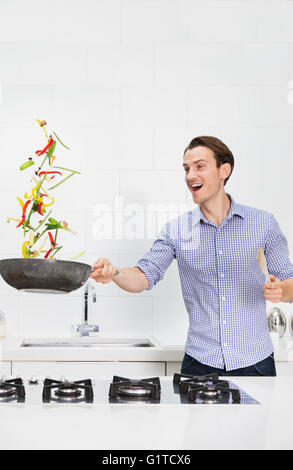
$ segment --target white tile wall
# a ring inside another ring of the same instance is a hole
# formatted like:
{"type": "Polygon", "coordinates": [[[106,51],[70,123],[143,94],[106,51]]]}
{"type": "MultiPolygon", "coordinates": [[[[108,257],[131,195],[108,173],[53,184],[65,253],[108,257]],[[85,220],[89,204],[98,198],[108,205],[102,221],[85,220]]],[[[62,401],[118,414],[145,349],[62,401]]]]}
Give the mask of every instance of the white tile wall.
{"type": "Polygon", "coordinates": [[[111,298],[107,297],[100,297],[96,309],[96,319],[100,327],[100,331],[106,332],[117,335],[121,334],[123,336],[131,335],[132,336],[137,335],[145,337],[152,334],[153,328],[153,315],[152,298],[142,297],[138,297],[131,293],[128,297],[115,297],[111,298]]]}
{"type": "Polygon", "coordinates": [[[185,343],[188,325],[188,315],[185,309],[184,303],[181,297],[175,296],[166,295],[154,298],[154,328],[156,332],[156,336],[161,343],[165,345],[172,344],[180,345],[185,343]]]}
{"type": "MultiPolygon", "coordinates": [[[[51,0],[49,9],[37,0],[0,2],[0,81],[2,88],[2,102],[0,106],[0,154],[1,158],[0,209],[1,258],[19,256],[23,233],[6,222],[6,217],[19,215],[20,207],[16,199],[29,189],[28,172],[18,172],[19,165],[45,143],[42,133],[35,122],[36,118],[46,119],[51,130],[55,130],[70,150],[56,146],[56,164],[82,171],[56,190],[56,208],[51,214],[68,222],[79,234],[60,233],[60,239],[64,244],[63,259],[85,249],[86,253],[81,260],[91,264],[101,256],[106,256],[117,266],[134,266],[152,244],[154,237],[145,235],[147,204],[184,204],[192,208],[192,200],[185,187],[182,166],[183,150],[195,135],[216,135],[229,145],[235,156],[235,170],[226,188],[238,202],[269,210],[276,216],[288,240],[291,253],[293,248],[293,226],[290,215],[293,138],[293,105],[288,102],[288,82],[293,79],[293,2],[284,0],[83,0],[51,0]],[[113,226],[112,239],[104,233],[97,207],[104,203],[113,226]],[[122,222],[128,221],[129,239],[116,237],[119,216],[122,222]],[[131,235],[135,222],[141,228],[142,238],[132,240],[131,235]],[[144,217],[134,215],[136,208],[141,208],[144,217]],[[123,198],[123,208],[116,206],[118,197],[123,198]],[[123,210],[127,204],[133,204],[128,215],[123,210]]],[[[151,291],[133,294],[121,290],[113,283],[97,286],[98,301],[90,310],[91,321],[97,321],[104,333],[155,335],[164,343],[184,343],[188,319],[182,302],[179,276],[175,260],[162,281],[151,291]]],[[[82,288],[69,295],[56,297],[19,294],[0,278],[0,308],[6,312],[8,335],[61,335],[69,333],[71,324],[80,321],[82,310],[82,288]]],[[[293,310],[290,304],[281,304],[289,319],[293,310]]]]}
{"type": "Polygon", "coordinates": [[[293,38],[292,24],[293,18],[293,3],[289,0],[281,1],[277,0],[269,1],[262,0],[259,4],[259,39],[265,42],[269,41],[280,42],[290,42],[293,38]]]}
{"type": "Polygon", "coordinates": [[[290,126],[293,121],[293,107],[288,106],[287,93],[287,86],[267,86],[261,86],[194,86],[190,88],[189,93],[187,117],[188,127],[193,126],[204,125],[208,126],[215,125],[220,122],[225,125],[242,127],[249,126],[265,126],[269,127],[290,126]]]}
{"type": "Polygon", "coordinates": [[[245,42],[258,41],[259,32],[259,8],[257,0],[253,2],[247,1],[207,1],[203,1],[187,2],[189,23],[188,24],[192,43],[203,42],[245,42]]]}

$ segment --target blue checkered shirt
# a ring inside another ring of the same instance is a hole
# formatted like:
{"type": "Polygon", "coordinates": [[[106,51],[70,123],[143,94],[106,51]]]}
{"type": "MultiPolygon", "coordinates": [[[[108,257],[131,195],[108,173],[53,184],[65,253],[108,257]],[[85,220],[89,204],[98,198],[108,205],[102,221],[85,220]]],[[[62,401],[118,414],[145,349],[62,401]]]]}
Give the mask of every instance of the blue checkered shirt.
{"type": "Polygon", "coordinates": [[[228,195],[231,201],[231,205],[228,215],[219,227],[205,217],[199,206],[166,224],[148,252],[141,258],[136,266],[146,274],[149,282],[148,291],[161,279],[174,258],[177,260],[184,302],[189,316],[189,325],[185,348],[185,352],[203,364],[222,369],[225,367],[227,371],[249,366],[261,361],[273,352],[273,346],[269,332],[266,311],[266,301],[263,294],[265,278],[257,262],[258,247],[262,245],[267,261],[269,273],[274,275],[280,279],[293,278],[293,266],[290,262],[287,241],[273,215],[266,211],[238,204],[228,195]]]}

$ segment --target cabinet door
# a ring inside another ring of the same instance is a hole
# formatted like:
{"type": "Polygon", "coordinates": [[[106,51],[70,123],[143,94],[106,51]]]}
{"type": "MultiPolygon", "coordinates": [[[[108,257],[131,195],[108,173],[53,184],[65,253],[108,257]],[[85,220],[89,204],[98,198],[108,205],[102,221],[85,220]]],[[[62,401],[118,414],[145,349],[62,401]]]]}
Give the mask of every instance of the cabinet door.
{"type": "Polygon", "coordinates": [[[293,362],[276,362],[276,370],[277,376],[282,377],[292,377],[293,375],[293,362]]]}
{"type": "Polygon", "coordinates": [[[180,373],[181,369],[181,362],[167,362],[166,365],[166,375],[169,376],[173,376],[175,372],[176,373],[180,373]]]}
{"type": "Polygon", "coordinates": [[[0,360],[0,379],[3,376],[9,377],[11,374],[11,362],[6,362],[2,361],[2,363],[0,360]]]}
{"type": "Polygon", "coordinates": [[[12,373],[14,376],[18,375],[25,379],[29,379],[33,376],[37,378],[42,380],[46,377],[54,378],[59,380],[60,376],[60,371],[57,362],[12,362],[12,373]]]}
{"type": "Polygon", "coordinates": [[[165,362],[12,362],[12,370],[14,375],[19,375],[25,378],[29,378],[34,376],[41,380],[47,377],[58,379],[62,376],[69,380],[70,379],[75,380],[87,378],[95,379],[101,377],[112,378],[113,375],[117,375],[135,378],[158,376],[165,376],[165,362]]]}

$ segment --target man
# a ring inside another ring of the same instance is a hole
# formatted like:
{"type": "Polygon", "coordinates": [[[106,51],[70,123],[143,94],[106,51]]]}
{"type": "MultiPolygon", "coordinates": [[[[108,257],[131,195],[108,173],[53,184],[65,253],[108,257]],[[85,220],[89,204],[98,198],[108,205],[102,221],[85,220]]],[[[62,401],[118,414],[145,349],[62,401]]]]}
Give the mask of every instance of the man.
{"type": "Polygon", "coordinates": [[[106,283],[112,280],[122,289],[132,292],[139,292],[153,287],[163,276],[173,259],[177,259],[184,301],[189,317],[189,326],[181,372],[192,375],[204,375],[215,372],[221,375],[276,375],[272,343],[268,328],[266,310],[266,300],[273,302],[291,302],[293,298],[293,266],[289,259],[287,242],[273,215],[265,211],[238,204],[223,190],[234,168],[234,158],[228,147],[216,137],[203,136],[193,139],[185,150],[183,163],[186,183],[197,207],[166,224],[156,241],[135,267],[117,269],[106,258],[100,258],[95,264],[95,272],[90,276],[98,282],[106,283]],[[257,262],[258,246],[263,248],[267,261],[271,282],[266,282],[257,262]]]}

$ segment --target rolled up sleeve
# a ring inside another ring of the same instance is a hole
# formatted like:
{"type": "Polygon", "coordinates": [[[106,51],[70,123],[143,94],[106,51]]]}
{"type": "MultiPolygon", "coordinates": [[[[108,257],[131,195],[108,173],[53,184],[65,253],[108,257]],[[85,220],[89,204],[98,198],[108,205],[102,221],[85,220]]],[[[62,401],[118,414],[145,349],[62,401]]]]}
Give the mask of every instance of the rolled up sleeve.
{"type": "MultiPolygon", "coordinates": [[[[271,213],[271,222],[266,239],[265,250],[265,254],[267,262],[269,274],[272,274],[281,280],[293,278],[293,266],[290,260],[289,256],[289,252],[287,240],[285,236],[281,230],[277,221],[271,213]]],[[[289,302],[293,304],[293,300],[289,302]]]]}
{"type": "Polygon", "coordinates": [[[166,224],[160,233],[148,252],[139,260],[135,267],[136,267],[143,271],[147,277],[149,282],[149,286],[147,290],[151,290],[160,280],[162,280],[166,271],[175,257],[176,257],[174,243],[170,237],[170,231],[169,224],[166,224]]]}

